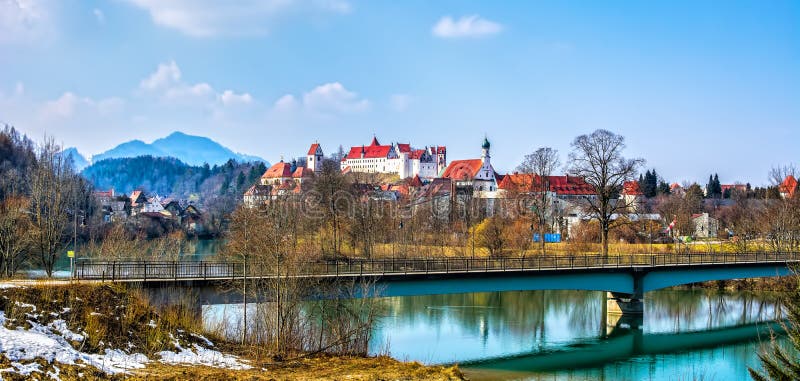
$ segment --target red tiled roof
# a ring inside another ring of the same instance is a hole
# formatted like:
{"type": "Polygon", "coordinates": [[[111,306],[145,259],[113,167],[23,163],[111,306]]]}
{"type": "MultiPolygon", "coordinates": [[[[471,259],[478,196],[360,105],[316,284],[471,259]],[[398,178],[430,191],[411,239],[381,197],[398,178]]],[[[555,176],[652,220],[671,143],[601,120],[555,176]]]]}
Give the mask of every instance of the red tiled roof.
{"type": "Polygon", "coordinates": [[[319,147],[319,144],[317,143],[313,143],[315,144],[312,144],[309,150],[307,155],[314,155],[319,147]]]}
{"type": "Polygon", "coordinates": [[[796,178],[792,175],[788,175],[781,183],[779,186],[779,192],[781,193],[788,194],[789,197],[792,197],[798,187],[798,182],[796,178]]]}
{"type": "Polygon", "coordinates": [[[680,188],[683,188],[678,183],[674,183],[670,185],[670,189],[672,190],[680,188]]]}
{"type": "Polygon", "coordinates": [[[732,191],[736,190],[740,191],[744,191],[743,192],[747,190],[747,188],[746,184],[722,184],[720,186],[723,193],[728,190],[732,191]]]}
{"type": "Polygon", "coordinates": [[[624,181],[622,193],[624,195],[631,195],[636,196],[643,195],[643,192],[642,192],[639,184],[638,181],[626,181],[625,183],[624,181]]]}
{"type": "Polygon", "coordinates": [[[411,152],[411,149],[410,144],[408,144],[398,143],[397,145],[400,153],[407,153],[411,152]]]}
{"type": "Polygon", "coordinates": [[[311,177],[314,173],[313,171],[306,167],[298,167],[294,172],[292,175],[293,178],[298,178],[311,177]]]}
{"type": "Polygon", "coordinates": [[[93,192],[94,196],[99,197],[113,197],[114,193],[114,190],[112,189],[108,191],[95,191],[93,192]]]}
{"type": "Polygon", "coordinates": [[[421,180],[419,176],[417,175],[416,175],[408,182],[408,186],[413,187],[420,187],[423,185],[421,180]]]}
{"type": "Polygon", "coordinates": [[[292,175],[291,169],[291,165],[288,163],[282,161],[275,164],[268,169],[262,176],[262,178],[278,178],[291,177],[292,175]]]}
{"type": "Polygon", "coordinates": [[[370,146],[378,146],[380,145],[376,137],[374,136],[370,144],[370,146]]]}
{"type": "Polygon", "coordinates": [[[433,197],[446,194],[450,194],[451,188],[452,180],[448,178],[434,178],[427,186],[424,190],[423,197],[433,197]]]}
{"type": "Polygon", "coordinates": [[[456,180],[463,180],[465,179],[470,180],[474,179],[480,170],[483,164],[481,159],[469,159],[467,160],[460,160],[452,161],[445,170],[441,177],[456,180]]]}
{"type": "MultiPolygon", "coordinates": [[[[579,177],[563,176],[548,176],[547,180],[549,184],[549,191],[556,193],[558,195],[591,195],[595,194],[593,188],[579,177]]],[[[541,177],[535,174],[525,173],[521,174],[515,173],[505,175],[498,184],[499,189],[523,191],[536,191],[541,188],[542,181],[541,177]]]]}
{"type": "MultiPolygon", "coordinates": [[[[364,151],[364,158],[387,158],[389,155],[392,146],[370,145],[371,146],[351,147],[349,152],[345,158],[348,159],[360,159],[362,150],[364,151]]],[[[372,140],[375,142],[375,139],[372,140]]]]}
{"type": "Polygon", "coordinates": [[[425,152],[426,151],[422,149],[418,149],[411,152],[409,156],[410,159],[420,159],[421,157],[425,152]]]}

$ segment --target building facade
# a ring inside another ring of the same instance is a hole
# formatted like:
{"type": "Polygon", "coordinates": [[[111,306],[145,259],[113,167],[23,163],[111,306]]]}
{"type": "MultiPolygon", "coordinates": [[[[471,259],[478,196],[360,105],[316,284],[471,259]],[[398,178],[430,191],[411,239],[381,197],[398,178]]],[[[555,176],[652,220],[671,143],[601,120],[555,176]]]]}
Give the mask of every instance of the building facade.
{"type": "Polygon", "coordinates": [[[353,146],[346,155],[342,158],[341,167],[344,172],[367,173],[375,173],[396,174],[402,179],[418,176],[425,179],[437,178],[446,165],[446,146],[433,146],[417,149],[411,147],[410,143],[402,143],[386,145],[381,145],[374,136],[371,143],[365,146],[353,146]]]}

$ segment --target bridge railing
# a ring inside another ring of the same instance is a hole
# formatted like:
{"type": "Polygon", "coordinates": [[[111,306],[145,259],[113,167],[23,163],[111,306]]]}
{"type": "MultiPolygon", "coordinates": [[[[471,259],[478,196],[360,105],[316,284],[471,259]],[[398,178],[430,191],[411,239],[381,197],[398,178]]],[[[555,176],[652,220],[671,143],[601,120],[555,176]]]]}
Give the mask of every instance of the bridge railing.
{"type": "MultiPolygon", "coordinates": [[[[692,266],[712,264],[759,263],[778,263],[797,262],[800,258],[797,253],[780,253],[752,252],[746,253],[641,254],[621,255],[540,255],[521,257],[501,257],[483,258],[459,257],[423,259],[419,258],[357,259],[315,261],[307,263],[298,271],[293,271],[292,276],[334,276],[449,273],[555,270],[601,268],[680,266],[692,266]]],[[[241,278],[245,276],[244,262],[204,261],[106,261],[90,259],[81,259],[76,262],[74,278],[115,281],[120,280],[213,280],[241,278]]],[[[253,262],[246,265],[247,277],[271,277],[277,274],[275,263],[253,262]]]]}

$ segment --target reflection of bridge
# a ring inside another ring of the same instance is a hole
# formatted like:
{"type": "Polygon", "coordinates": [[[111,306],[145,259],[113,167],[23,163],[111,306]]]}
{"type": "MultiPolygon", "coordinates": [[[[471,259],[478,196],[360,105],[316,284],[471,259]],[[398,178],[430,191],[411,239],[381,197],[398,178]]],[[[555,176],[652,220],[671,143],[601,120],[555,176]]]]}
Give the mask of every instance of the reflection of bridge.
{"type": "MultiPolygon", "coordinates": [[[[678,285],[705,281],[776,276],[784,276],[790,273],[789,265],[800,261],[800,253],[748,253],[742,254],[700,253],[696,254],[670,254],[602,256],[596,255],[570,255],[503,258],[386,259],[310,262],[299,272],[281,276],[321,281],[354,280],[375,281],[381,296],[402,296],[503,291],[563,289],[601,291],[609,291],[610,310],[626,314],[641,314],[643,310],[642,300],[645,292],[678,285]]],[[[121,282],[136,282],[147,286],[182,285],[198,286],[231,280],[256,279],[278,279],[273,265],[265,263],[248,263],[246,277],[242,262],[204,262],[104,261],[82,260],[76,264],[74,275],[75,279],[121,282]]]]}
{"type": "MultiPolygon", "coordinates": [[[[639,356],[674,353],[682,351],[717,347],[723,345],[754,341],[768,337],[771,332],[784,332],[780,323],[753,323],[744,325],[701,331],[677,333],[659,333],[647,334],[636,328],[623,328],[618,324],[609,334],[597,339],[577,343],[565,349],[476,361],[464,365],[471,368],[526,372],[560,369],[573,369],[591,367],[639,356]]],[[[638,323],[628,321],[621,326],[640,326],[641,319],[638,323]]]]}

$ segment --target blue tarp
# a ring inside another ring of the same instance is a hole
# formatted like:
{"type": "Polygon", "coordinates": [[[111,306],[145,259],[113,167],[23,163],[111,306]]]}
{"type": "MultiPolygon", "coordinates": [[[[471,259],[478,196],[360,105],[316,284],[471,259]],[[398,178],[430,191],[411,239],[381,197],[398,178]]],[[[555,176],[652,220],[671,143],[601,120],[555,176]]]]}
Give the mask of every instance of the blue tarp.
{"type": "MultiPolygon", "coordinates": [[[[561,242],[561,234],[546,234],[545,233],[544,238],[545,243],[556,243],[561,242]]],[[[539,242],[540,238],[540,234],[536,233],[533,236],[533,242],[539,242]]]]}

